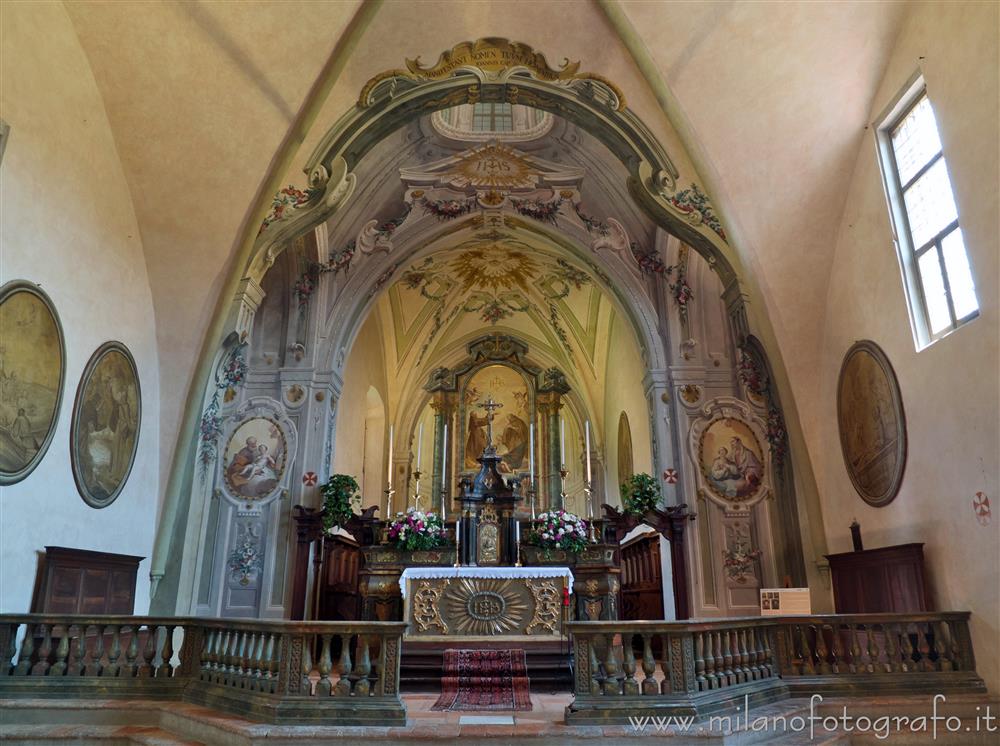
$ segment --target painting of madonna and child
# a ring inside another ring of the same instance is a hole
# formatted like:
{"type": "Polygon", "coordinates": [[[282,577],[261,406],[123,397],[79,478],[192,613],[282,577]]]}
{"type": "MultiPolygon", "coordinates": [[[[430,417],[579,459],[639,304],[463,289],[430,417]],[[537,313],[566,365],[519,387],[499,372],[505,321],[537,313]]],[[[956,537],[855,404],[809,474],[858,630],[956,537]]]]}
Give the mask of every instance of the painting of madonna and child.
{"type": "Polygon", "coordinates": [[[287,447],[282,431],[272,420],[264,417],[254,417],[241,424],[232,434],[226,448],[224,474],[226,483],[234,494],[242,498],[257,499],[267,497],[278,485],[284,472],[287,455],[287,447]]]}
{"type": "Polygon", "coordinates": [[[737,419],[723,418],[711,423],[702,434],[700,448],[700,465],[707,482],[713,491],[721,497],[732,500],[745,500],[757,495],[764,475],[764,457],[762,448],[756,437],[747,424],[737,419]]]}
{"type": "Polygon", "coordinates": [[[503,473],[513,475],[527,470],[529,465],[529,423],[531,419],[528,388],[522,376],[512,368],[500,365],[490,365],[476,372],[469,381],[464,391],[465,430],[463,467],[467,470],[474,470],[480,467],[476,459],[481,456],[487,443],[487,412],[481,405],[491,398],[500,405],[494,412],[493,427],[493,442],[501,461],[497,468],[503,473]]]}

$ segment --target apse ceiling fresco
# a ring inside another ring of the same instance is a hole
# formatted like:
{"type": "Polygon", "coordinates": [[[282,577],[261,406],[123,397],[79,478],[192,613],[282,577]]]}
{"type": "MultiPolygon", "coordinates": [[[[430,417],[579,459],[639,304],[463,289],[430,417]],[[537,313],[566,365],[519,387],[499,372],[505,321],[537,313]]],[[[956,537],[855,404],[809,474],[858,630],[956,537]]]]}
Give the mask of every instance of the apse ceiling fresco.
{"type": "Polygon", "coordinates": [[[513,331],[563,361],[582,359],[592,371],[602,328],[606,331],[612,312],[611,304],[588,270],[581,269],[562,256],[515,238],[476,237],[421,259],[402,273],[383,301],[385,310],[390,314],[398,363],[424,367],[455,341],[488,328],[513,331]]]}

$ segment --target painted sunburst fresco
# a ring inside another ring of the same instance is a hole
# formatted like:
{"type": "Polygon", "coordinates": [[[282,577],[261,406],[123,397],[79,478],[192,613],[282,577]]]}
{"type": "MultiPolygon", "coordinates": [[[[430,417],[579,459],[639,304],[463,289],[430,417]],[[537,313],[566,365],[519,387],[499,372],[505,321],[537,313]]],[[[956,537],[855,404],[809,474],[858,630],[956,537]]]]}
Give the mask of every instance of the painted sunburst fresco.
{"type": "Polygon", "coordinates": [[[455,278],[459,281],[461,287],[465,292],[474,288],[493,290],[527,289],[529,279],[538,273],[538,264],[522,251],[512,250],[496,244],[490,244],[477,248],[473,248],[464,252],[454,259],[449,264],[455,278]]]}

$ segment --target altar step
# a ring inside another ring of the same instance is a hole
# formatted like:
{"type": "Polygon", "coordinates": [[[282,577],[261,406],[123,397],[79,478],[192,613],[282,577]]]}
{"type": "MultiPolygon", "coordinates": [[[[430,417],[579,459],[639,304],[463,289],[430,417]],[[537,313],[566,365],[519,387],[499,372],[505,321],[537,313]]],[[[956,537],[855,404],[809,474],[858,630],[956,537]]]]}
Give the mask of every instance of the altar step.
{"type": "Polygon", "coordinates": [[[571,692],[573,679],[570,664],[569,646],[567,642],[537,641],[529,640],[514,642],[507,640],[494,641],[487,639],[471,641],[441,642],[427,642],[408,639],[402,647],[401,672],[401,692],[440,692],[444,662],[444,651],[448,649],[471,649],[484,650],[520,648],[525,650],[527,670],[532,693],[571,692]]]}

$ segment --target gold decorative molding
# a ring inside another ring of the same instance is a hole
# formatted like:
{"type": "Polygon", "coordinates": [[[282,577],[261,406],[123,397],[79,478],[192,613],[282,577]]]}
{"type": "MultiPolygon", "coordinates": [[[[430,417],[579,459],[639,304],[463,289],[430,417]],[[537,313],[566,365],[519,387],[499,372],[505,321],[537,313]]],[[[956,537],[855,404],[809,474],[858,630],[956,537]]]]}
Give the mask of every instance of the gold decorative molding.
{"type": "Polygon", "coordinates": [[[534,627],[539,626],[546,630],[551,634],[558,634],[558,628],[561,615],[561,593],[554,581],[550,580],[533,579],[528,581],[528,585],[533,597],[535,607],[533,617],[525,629],[526,633],[531,634],[534,627]]]}
{"type": "Polygon", "coordinates": [[[462,578],[446,590],[443,607],[455,634],[496,635],[519,632],[528,614],[527,601],[517,591],[517,585],[512,580],[462,578]]]}
{"type": "Polygon", "coordinates": [[[362,89],[358,102],[359,109],[372,105],[371,94],[380,83],[396,78],[408,80],[414,83],[440,81],[464,72],[473,72],[485,83],[501,83],[516,75],[526,74],[536,80],[552,83],[569,83],[577,80],[598,82],[610,89],[616,98],[616,108],[620,111],[625,109],[624,96],[616,86],[601,76],[593,73],[579,72],[580,61],[572,62],[566,57],[559,68],[551,67],[543,54],[526,44],[497,37],[489,37],[460,43],[442,53],[433,65],[424,67],[419,57],[405,60],[405,69],[393,69],[380,73],[369,80],[362,89]]]}
{"type": "Polygon", "coordinates": [[[437,627],[443,634],[448,634],[448,628],[441,616],[439,610],[441,598],[447,588],[449,581],[447,579],[442,582],[433,583],[427,580],[421,581],[413,599],[413,618],[421,632],[426,632],[433,626],[437,627]]]}

